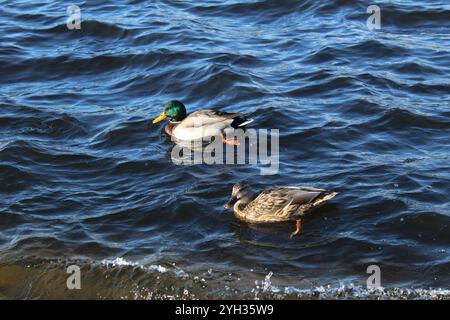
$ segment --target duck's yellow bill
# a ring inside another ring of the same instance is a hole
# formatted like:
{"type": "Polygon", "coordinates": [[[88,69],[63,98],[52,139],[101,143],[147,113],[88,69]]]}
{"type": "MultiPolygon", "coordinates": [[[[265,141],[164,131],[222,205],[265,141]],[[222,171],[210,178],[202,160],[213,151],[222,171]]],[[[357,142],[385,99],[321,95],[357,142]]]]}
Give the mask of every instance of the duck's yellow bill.
{"type": "Polygon", "coordinates": [[[155,124],[165,119],[167,116],[165,112],[163,112],[163,113],[152,121],[153,124],[155,124]]]}

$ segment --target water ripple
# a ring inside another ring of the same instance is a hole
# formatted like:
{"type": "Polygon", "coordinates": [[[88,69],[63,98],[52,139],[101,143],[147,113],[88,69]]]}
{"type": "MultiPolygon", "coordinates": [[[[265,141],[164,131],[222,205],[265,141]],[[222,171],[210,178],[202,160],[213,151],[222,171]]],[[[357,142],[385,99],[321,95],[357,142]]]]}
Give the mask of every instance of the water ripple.
{"type": "Polygon", "coordinates": [[[450,142],[449,82],[450,62],[449,6],[435,1],[427,3],[379,1],[382,15],[381,30],[367,30],[367,3],[360,1],[182,1],[151,1],[81,2],[82,18],[81,30],[67,30],[66,2],[19,1],[3,3],[0,54],[0,273],[3,277],[0,298],[80,298],[51,284],[66,279],[65,266],[77,262],[90,277],[85,298],[165,299],[172,298],[275,298],[448,299],[449,271],[449,154],[450,142]],[[183,100],[189,112],[204,108],[243,112],[254,119],[253,128],[280,129],[280,172],[273,176],[260,176],[259,165],[175,165],[171,160],[171,143],[151,120],[161,112],[163,102],[173,99],[183,100]],[[239,222],[223,207],[235,182],[245,180],[260,189],[273,185],[314,185],[339,191],[339,196],[306,219],[300,238],[289,240],[292,223],[254,226],[239,222]],[[381,265],[384,288],[371,293],[364,288],[369,264],[381,265]]]}

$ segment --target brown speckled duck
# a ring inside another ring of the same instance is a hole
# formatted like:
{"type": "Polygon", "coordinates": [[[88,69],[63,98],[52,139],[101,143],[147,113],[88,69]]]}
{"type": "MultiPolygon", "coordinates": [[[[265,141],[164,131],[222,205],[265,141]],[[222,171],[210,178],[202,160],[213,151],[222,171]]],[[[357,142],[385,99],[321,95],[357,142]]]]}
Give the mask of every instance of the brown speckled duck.
{"type": "Polygon", "coordinates": [[[238,183],[233,186],[231,198],[229,202],[225,205],[225,209],[233,207],[236,217],[244,221],[252,223],[266,223],[296,220],[296,229],[292,232],[291,237],[297,236],[300,232],[301,224],[301,218],[306,214],[326,201],[331,199],[338,193],[331,191],[310,187],[276,187],[265,190],[255,196],[249,185],[242,183],[238,183]]]}

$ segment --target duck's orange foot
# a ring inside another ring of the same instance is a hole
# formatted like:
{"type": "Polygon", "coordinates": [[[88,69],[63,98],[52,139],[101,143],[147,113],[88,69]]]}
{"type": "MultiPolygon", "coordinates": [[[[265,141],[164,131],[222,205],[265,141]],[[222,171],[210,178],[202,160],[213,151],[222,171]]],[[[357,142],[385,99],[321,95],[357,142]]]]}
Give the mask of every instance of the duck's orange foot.
{"type": "Polygon", "coordinates": [[[225,135],[222,132],[221,135],[221,139],[224,144],[227,144],[235,146],[241,145],[240,144],[238,140],[237,137],[233,137],[233,139],[226,139],[225,135]]]}
{"type": "Polygon", "coordinates": [[[296,222],[296,227],[295,231],[291,233],[290,238],[292,238],[299,235],[300,234],[300,230],[302,226],[301,219],[297,219],[296,222]]]}

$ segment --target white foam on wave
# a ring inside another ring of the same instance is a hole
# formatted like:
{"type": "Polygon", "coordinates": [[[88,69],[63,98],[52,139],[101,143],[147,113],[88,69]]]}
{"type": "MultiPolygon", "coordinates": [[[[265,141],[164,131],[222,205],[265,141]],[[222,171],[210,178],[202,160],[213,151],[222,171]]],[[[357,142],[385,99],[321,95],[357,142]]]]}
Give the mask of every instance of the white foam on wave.
{"type": "Polygon", "coordinates": [[[374,289],[369,289],[365,287],[351,283],[347,284],[341,284],[337,286],[328,285],[302,289],[291,286],[286,287],[273,285],[271,279],[273,272],[269,272],[262,281],[255,281],[255,287],[251,290],[254,295],[255,299],[259,299],[259,295],[264,294],[268,294],[276,298],[282,299],[287,296],[295,296],[299,298],[334,299],[446,299],[450,299],[450,289],[434,288],[423,289],[421,288],[386,288],[382,287],[374,289]]]}
{"type": "Polygon", "coordinates": [[[319,299],[344,299],[348,298],[365,299],[450,299],[450,290],[438,288],[436,289],[399,288],[385,288],[381,287],[376,289],[368,289],[364,287],[351,284],[347,284],[336,287],[328,286],[320,286],[310,289],[300,289],[292,287],[288,287],[284,288],[284,293],[291,295],[293,294],[299,297],[315,297],[319,299]]]}
{"type": "Polygon", "coordinates": [[[118,257],[114,259],[105,259],[101,261],[102,264],[108,266],[106,267],[128,266],[139,268],[144,270],[155,271],[159,272],[160,273],[165,273],[171,271],[176,275],[181,277],[185,275],[185,273],[183,270],[179,269],[170,270],[166,267],[159,265],[155,264],[149,265],[144,265],[137,262],[127,260],[121,257],[118,257]]]}
{"type": "MultiPolygon", "coordinates": [[[[254,299],[283,299],[287,298],[302,299],[376,299],[384,300],[389,299],[401,300],[412,299],[432,300],[439,299],[450,300],[450,290],[441,288],[408,288],[382,287],[374,289],[369,289],[363,286],[350,283],[342,283],[334,285],[322,285],[303,288],[273,284],[274,275],[271,270],[262,280],[256,280],[253,287],[250,292],[254,299]]],[[[114,259],[104,259],[101,263],[108,267],[125,267],[127,266],[162,273],[167,273],[169,272],[179,278],[186,279],[191,277],[181,269],[176,267],[167,267],[156,264],[148,265],[118,257],[114,259]]],[[[179,295],[167,294],[160,296],[165,299],[177,298],[190,299],[199,298],[194,295],[191,295],[185,287],[183,293],[179,295]]],[[[135,292],[135,299],[150,299],[154,298],[153,293],[140,288],[135,292]]],[[[196,275],[193,279],[202,284],[207,282],[196,275]]],[[[214,272],[210,268],[206,274],[210,275],[214,272]]]]}
{"type": "Polygon", "coordinates": [[[102,260],[102,264],[109,266],[115,267],[116,266],[138,266],[138,263],[136,262],[132,262],[128,261],[121,257],[118,257],[113,260],[109,259],[106,259],[102,260]]]}

